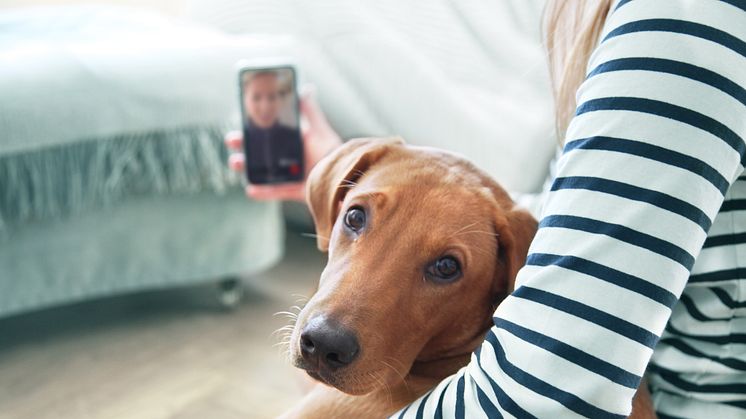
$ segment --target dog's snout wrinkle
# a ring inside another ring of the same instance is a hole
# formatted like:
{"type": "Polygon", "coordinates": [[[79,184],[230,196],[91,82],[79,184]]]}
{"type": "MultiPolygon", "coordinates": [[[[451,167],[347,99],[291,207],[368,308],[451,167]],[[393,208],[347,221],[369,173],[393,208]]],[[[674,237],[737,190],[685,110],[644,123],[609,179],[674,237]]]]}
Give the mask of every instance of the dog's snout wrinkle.
{"type": "Polygon", "coordinates": [[[303,357],[310,365],[318,366],[318,368],[338,369],[349,365],[356,359],[360,352],[359,342],[355,334],[335,321],[324,316],[317,316],[310,320],[302,332],[300,338],[300,350],[303,357]]]}

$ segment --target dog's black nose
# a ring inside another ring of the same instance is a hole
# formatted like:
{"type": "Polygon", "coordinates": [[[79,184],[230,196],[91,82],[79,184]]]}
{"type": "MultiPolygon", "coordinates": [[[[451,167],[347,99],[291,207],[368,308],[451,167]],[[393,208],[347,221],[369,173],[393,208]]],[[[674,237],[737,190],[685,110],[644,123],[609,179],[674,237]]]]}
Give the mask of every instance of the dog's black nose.
{"type": "Polygon", "coordinates": [[[340,368],[348,365],[354,361],[360,350],[359,344],[355,334],[337,323],[322,316],[317,316],[310,320],[302,332],[300,338],[300,347],[302,355],[307,361],[324,365],[332,369],[340,368]]]}

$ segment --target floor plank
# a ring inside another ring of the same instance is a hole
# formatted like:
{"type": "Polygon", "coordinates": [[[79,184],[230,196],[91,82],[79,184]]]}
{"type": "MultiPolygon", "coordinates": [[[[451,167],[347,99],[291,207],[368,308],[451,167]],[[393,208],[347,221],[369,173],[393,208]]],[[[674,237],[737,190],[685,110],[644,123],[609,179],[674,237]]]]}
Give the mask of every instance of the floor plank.
{"type": "Polygon", "coordinates": [[[314,240],[289,231],[287,254],[282,263],[270,271],[247,280],[249,290],[244,300],[235,310],[227,312],[216,306],[213,286],[143,293],[67,306],[0,320],[0,419],[235,419],[275,417],[301,395],[298,371],[286,363],[275,344],[277,340],[271,333],[288,321],[272,314],[294,305],[295,294],[307,294],[312,290],[326,258],[316,250],[314,240]]]}

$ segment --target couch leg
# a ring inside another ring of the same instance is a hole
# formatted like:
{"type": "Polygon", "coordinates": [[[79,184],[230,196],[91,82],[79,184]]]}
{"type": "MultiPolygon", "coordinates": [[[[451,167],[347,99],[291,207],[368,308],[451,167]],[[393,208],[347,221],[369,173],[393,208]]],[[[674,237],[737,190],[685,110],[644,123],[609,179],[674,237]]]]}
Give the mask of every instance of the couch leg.
{"type": "Polygon", "coordinates": [[[230,310],[236,308],[242,300],[244,293],[244,286],[242,282],[239,278],[227,278],[219,281],[217,285],[217,291],[216,296],[218,302],[222,308],[230,310]]]}

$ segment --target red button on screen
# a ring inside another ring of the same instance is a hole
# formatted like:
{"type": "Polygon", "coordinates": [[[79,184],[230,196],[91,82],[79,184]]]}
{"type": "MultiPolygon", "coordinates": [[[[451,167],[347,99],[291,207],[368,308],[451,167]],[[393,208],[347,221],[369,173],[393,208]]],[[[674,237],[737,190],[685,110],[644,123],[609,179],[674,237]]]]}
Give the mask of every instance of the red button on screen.
{"type": "Polygon", "coordinates": [[[291,164],[289,168],[289,172],[291,175],[295,175],[299,174],[300,170],[300,168],[298,164],[291,164]]]}

